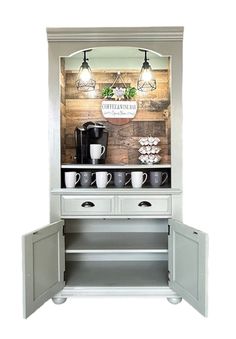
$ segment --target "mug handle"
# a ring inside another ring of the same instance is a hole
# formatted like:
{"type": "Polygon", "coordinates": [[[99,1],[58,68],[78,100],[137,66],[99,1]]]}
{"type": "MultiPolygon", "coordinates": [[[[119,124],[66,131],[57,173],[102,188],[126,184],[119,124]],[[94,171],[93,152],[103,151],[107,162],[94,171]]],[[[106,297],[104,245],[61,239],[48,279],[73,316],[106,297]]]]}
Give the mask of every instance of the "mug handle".
{"type": "Polygon", "coordinates": [[[142,185],[146,182],[148,174],[147,176],[147,173],[144,172],[143,175],[144,178],[145,176],[145,179],[143,179],[142,185]]]}
{"type": "Polygon", "coordinates": [[[95,179],[92,181],[90,185],[92,186],[96,181],[96,173],[94,171],[94,174],[93,172],[91,176],[95,175],[95,179]]]}
{"type": "Polygon", "coordinates": [[[76,178],[78,175],[78,179],[75,183],[75,185],[79,182],[81,177],[80,173],[76,173],[76,178]]]}
{"type": "Polygon", "coordinates": [[[125,181],[125,185],[127,185],[131,180],[131,174],[130,173],[126,173],[126,176],[130,174],[130,177],[126,183],[125,181]]]}
{"type": "Polygon", "coordinates": [[[104,154],[106,149],[104,145],[102,145],[101,149],[102,147],[102,151],[100,157],[104,154]]]}
{"type": "Polygon", "coordinates": [[[162,180],[161,185],[163,185],[166,181],[168,178],[168,173],[167,172],[163,172],[162,175],[162,177],[165,176],[164,180],[162,180]]]}
{"type": "Polygon", "coordinates": [[[110,177],[107,182],[107,186],[109,184],[112,178],[112,174],[110,172],[109,174],[108,172],[107,177],[111,176],[110,177]]]}

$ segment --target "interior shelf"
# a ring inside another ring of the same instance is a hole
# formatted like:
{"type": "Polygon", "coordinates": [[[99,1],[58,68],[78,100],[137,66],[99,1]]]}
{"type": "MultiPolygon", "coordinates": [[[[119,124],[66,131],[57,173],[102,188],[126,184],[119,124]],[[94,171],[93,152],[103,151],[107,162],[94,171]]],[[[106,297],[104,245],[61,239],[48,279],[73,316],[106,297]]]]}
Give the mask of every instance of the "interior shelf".
{"type": "Polygon", "coordinates": [[[62,164],[61,167],[63,169],[91,169],[95,171],[97,169],[137,169],[135,168],[142,169],[152,169],[171,168],[171,164],[155,164],[151,165],[143,164],[99,164],[95,165],[91,164],[62,164]]]}
{"type": "Polygon", "coordinates": [[[168,261],[66,261],[66,286],[89,287],[97,286],[98,287],[112,286],[123,287],[151,287],[168,286],[168,261]]]}
{"type": "Polygon", "coordinates": [[[140,233],[136,232],[128,233],[114,232],[110,233],[102,232],[99,233],[91,232],[89,233],[70,233],[66,234],[66,253],[97,253],[110,252],[114,253],[131,252],[168,253],[168,240],[167,233],[140,233]]]}
{"type": "Polygon", "coordinates": [[[161,195],[160,194],[166,195],[164,194],[179,194],[182,192],[181,189],[175,188],[161,188],[163,187],[157,188],[146,187],[138,188],[118,188],[114,187],[100,188],[95,187],[85,188],[77,187],[75,188],[55,188],[51,190],[52,195],[53,194],[63,194],[61,195],[67,194],[71,195],[72,194],[104,194],[124,194],[124,190],[126,195],[127,194],[145,194],[149,193],[161,195]]]}

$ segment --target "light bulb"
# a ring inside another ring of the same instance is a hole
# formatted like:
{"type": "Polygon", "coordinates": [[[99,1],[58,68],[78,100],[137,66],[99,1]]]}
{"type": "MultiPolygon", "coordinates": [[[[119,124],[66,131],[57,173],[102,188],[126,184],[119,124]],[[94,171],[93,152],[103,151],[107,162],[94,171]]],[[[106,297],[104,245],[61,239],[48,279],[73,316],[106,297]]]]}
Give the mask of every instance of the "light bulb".
{"type": "Polygon", "coordinates": [[[80,73],[80,80],[85,81],[83,82],[88,82],[91,78],[91,73],[89,69],[85,68],[83,68],[80,73]]]}
{"type": "Polygon", "coordinates": [[[152,81],[152,74],[150,70],[148,69],[144,69],[142,72],[142,74],[141,79],[146,82],[150,81],[151,79],[152,81]]]}

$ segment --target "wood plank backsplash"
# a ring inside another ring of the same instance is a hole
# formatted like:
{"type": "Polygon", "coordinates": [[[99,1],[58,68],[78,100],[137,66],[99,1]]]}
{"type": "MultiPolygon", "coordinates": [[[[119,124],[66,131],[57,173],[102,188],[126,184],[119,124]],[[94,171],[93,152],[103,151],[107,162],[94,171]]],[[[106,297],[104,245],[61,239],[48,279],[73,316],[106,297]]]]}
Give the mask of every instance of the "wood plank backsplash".
{"type": "MultiPolygon", "coordinates": [[[[150,135],[159,137],[161,141],[159,145],[162,149],[160,153],[162,158],[161,163],[170,163],[170,101],[169,78],[169,70],[154,71],[157,82],[157,89],[151,92],[145,93],[138,92],[136,99],[138,106],[138,111],[134,119],[127,124],[122,126],[112,125],[103,118],[101,110],[101,104],[102,100],[101,93],[103,87],[107,85],[111,85],[117,74],[116,72],[108,71],[97,71],[93,72],[96,83],[96,88],[94,92],[89,92],[85,93],[76,91],[75,82],[77,73],[73,71],[65,71],[64,66],[61,69],[61,120],[62,142],[61,150],[63,163],[71,163],[75,162],[74,157],[75,153],[74,130],[76,126],[80,126],[87,121],[98,121],[107,126],[109,133],[108,150],[106,163],[139,163],[138,156],[139,156],[138,149],[140,146],[138,141],[141,137],[150,135]]],[[[122,77],[127,85],[136,87],[136,83],[139,75],[137,71],[122,72],[122,77]]]]}
{"type": "Polygon", "coordinates": [[[63,162],[66,157],[66,146],[65,142],[66,128],[66,105],[65,86],[65,61],[62,57],[61,62],[60,82],[60,101],[61,121],[61,153],[62,160],[63,162]]]}

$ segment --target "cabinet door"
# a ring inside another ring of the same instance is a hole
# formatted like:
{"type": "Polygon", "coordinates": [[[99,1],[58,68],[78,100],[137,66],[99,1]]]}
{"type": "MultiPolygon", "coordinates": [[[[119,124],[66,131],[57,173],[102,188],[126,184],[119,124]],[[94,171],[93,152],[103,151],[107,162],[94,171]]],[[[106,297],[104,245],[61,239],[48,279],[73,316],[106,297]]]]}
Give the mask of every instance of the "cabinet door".
{"type": "Polygon", "coordinates": [[[65,249],[63,231],[64,221],[60,221],[51,224],[43,228],[23,236],[23,283],[24,305],[24,317],[26,318],[42,305],[46,301],[52,297],[64,287],[65,254],[65,249]]]}
{"type": "Polygon", "coordinates": [[[168,239],[169,255],[169,285],[176,293],[182,297],[204,316],[207,316],[207,267],[208,245],[208,235],[196,229],[190,227],[178,221],[169,218],[169,235],[168,239]]]}

